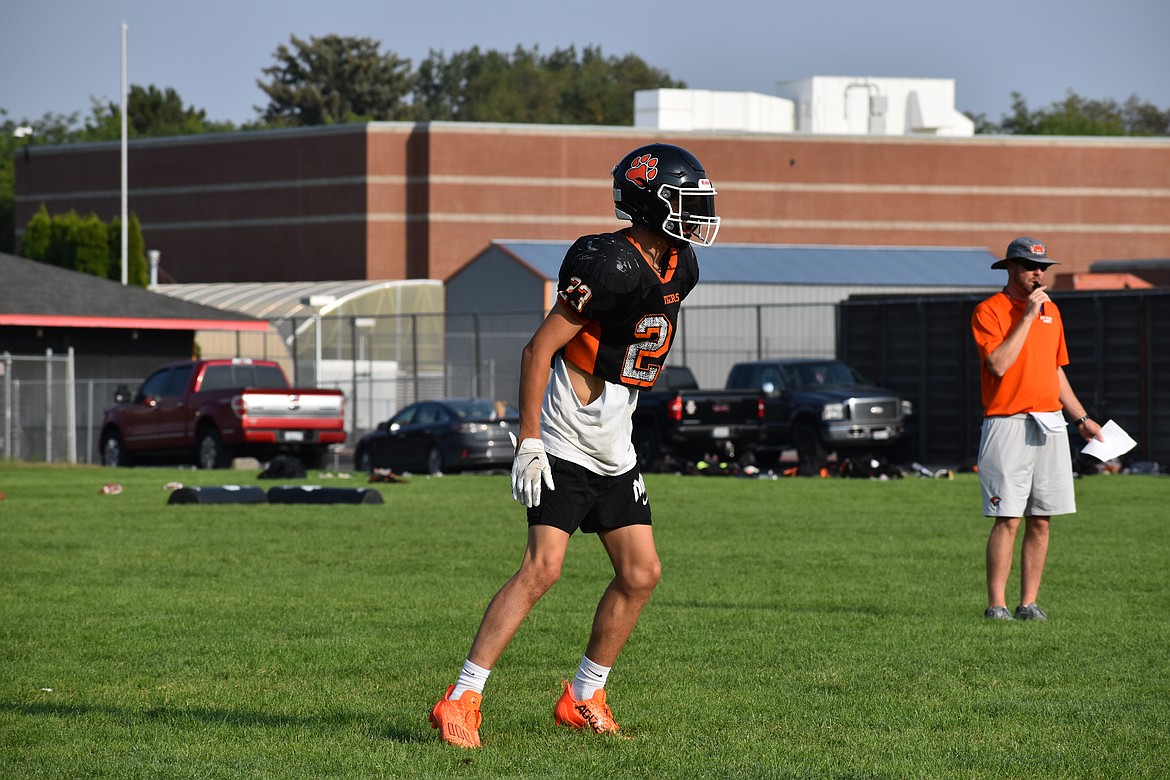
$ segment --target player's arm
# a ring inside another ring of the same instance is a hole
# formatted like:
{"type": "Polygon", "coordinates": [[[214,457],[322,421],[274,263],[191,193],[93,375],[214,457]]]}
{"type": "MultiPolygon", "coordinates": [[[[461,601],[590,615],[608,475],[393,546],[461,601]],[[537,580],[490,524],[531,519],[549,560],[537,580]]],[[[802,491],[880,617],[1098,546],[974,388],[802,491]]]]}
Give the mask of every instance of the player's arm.
{"type": "Polygon", "coordinates": [[[529,438],[539,439],[542,401],[548,380],[553,356],[579,332],[584,324],[573,316],[565,305],[558,300],[523,350],[521,360],[519,394],[520,428],[519,442],[529,438]]]}
{"type": "Polygon", "coordinates": [[[1023,319],[1010,331],[1008,335],[1000,345],[990,352],[985,360],[985,365],[996,377],[1003,377],[1006,373],[1017,360],[1030,330],[1032,320],[1023,319]]]}
{"type": "MultiPolygon", "coordinates": [[[[1007,334],[1003,341],[993,347],[989,336],[993,330],[990,323],[982,321],[982,317],[994,316],[989,313],[980,313],[977,317],[976,325],[984,330],[982,343],[987,351],[987,355],[984,361],[985,366],[997,377],[1003,377],[1019,357],[1028,336],[1031,327],[1039,312],[1040,304],[1030,301],[1023,317],[1007,334]]],[[[977,331],[977,341],[980,341],[980,335],[977,331]]]]}

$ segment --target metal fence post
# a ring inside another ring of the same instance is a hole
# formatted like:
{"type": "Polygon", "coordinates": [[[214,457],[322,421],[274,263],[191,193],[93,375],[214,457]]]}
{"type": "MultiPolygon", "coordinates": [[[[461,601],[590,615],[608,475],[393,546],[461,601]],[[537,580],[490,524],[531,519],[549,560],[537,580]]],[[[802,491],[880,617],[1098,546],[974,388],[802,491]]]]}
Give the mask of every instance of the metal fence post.
{"type": "Polygon", "coordinates": [[[410,314],[411,328],[411,342],[412,350],[411,355],[413,379],[413,401],[419,401],[419,380],[418,339],[417,314],[410,314]]]}
{"type": "Polygon", "coordinates": [[[13,361],[10,352],[4,351],[3,356],[5,398],[4,413],[4,458],[14,459],[12,447],[13,438],[12,433],[12,381],[13,361]]]}
{"type": "Polygon", "coordinates": [[[480,314],[477,312],[473,314],[473,347],[475,371],[473,378],[474,386],[473,384],[471,395],[479,395],[482,384],[481,373],[482,366],[481,365],[482,358],[481,351],[480,314]]]}
{"type": "Polygon", "coordinates": [[[94,401],[94,388],[95,382],[91,379],[86,382],[87,393],[86,404],[86,417],[87,423],[85,427],[86,433],[85,454],[85,463],[91,463],[90,458],[93,451],[93,433],[95,428],[94,401]]]}
{"type": "Polygon", "coordinates": [[[296,317],[290,317],[291,327],[291,349],[293,364],[293,382],[294,386],[299,386],[300,380],[300,371],[299,367],[300,359],[299,348],[297,336],[298,321],[296,317]]]}
{"type": "Polygon", "coordinates": [[[13,385],[13,397],[14,401],[13,405],[17,412],[17,424],[14,430],[14,452],[18,453],[23,451],[23,427],[19,423],[19,414],[21,407],[21,380],[14,380],[13,385]]]}
{"type": "Polygon", "coordinates": [[[75,380],[74,348],[70,346],[67,351],[66,374],[66,415],[67,419],[66,438],[66,456],[69,463],[77,463],[76,401],[75,380]]]}
{"type": "Polygon", "coordinates": [[[757,350],[757,360],[762,360],[764,355],[763,340],[762,306],[756,304],[755,308],[756,318],[757,350]]]}
{"type": "Polygon", "coordinates": [[[349,402],[351,421],[348,433],[349,437],[353,437],[357,428],[358,402],[358,379],[357,318],[355,314],[349,317],[351,340],[351,397],[349,402]]]}
{"type": "Polygon", "coordinates": [[[52,357],[53,353],[51,348],[46,348],[45,375],[45,463],[52,463],[52,381],[52,357]]]}

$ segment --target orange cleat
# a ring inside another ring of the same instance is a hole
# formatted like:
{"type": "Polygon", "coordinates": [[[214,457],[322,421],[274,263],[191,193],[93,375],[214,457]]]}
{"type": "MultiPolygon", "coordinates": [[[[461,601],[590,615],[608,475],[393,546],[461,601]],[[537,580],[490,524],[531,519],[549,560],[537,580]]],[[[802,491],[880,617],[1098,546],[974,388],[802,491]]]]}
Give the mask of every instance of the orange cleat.
{"type": "Polygon", "coordinates": [[[554,709],[554,720],[556,724],[578,729],[589,729],[598,734],[618,732],[619,727],[606,703],[606,693],[604,689],[598,689],[590,699],[582,701],[574,700],[571,690],[571,683],[563,681],[564,691],[554,709]]]}
{"type": "Polygon", "coordinates": [[[451,685],[447,690],[443,697],[434,707],[429,715],[429,720],[432,728],[440,729],[441,738],[450,745],[466,748],[477,748],[481,746],[478,730],[482,720],[480,709],[481,695],[467,689],[457,701],[448,698],[455,686],[451,685]]]}

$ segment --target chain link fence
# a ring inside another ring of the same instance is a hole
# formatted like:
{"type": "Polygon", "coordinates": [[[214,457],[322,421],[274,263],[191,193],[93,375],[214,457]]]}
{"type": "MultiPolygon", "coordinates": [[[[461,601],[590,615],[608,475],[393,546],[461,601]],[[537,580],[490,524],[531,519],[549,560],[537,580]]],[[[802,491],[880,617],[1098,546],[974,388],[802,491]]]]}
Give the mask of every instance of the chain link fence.
{"type": "MultiPolygon", "coordinates": [[[[691,306],[682,308],[680,331],[668,362],[691,367],[701,387],[720,388],[735,362],[778,357],[839,357],[892,388],[908,393],[921,411],[920,446],[924,452],[967,443],[979,415],[977,371],[965,308],[956,316],[953,303],[898,299],[833,303],[691,306]]],[[[468,314],[424,314],[322,317],[308,330],[296,321],[277,323],[289,352],[294,384],[341,389],[346,398],[347,451],[364,434],[411,402],[447,397],[472,396],[515,402],[518,397],[520,352],[544,317],[543,310],[468,314]]],[[[1167,335],[1167,291],[1063,294],[1062,311],[1067,306],[1066,336],[1078,361],[1068,368],[1085,403],[1131,427],[1141,438],[1141,453],[1164,458],[1168,430],[1162,402],[1168,354],[1157,349],[1167,335]]],[[[72,349],[67,354],[15,355],[0,351],[0,460],[97,463],[100,420],[118,385],[136,388],[144,378],[75,377],[72,349]]],[[[254,354],[206,356],[211,357],[262,357],[254,354]]]]}
{"type": "Polygon", "coordinates": [[[3,415],[0,436],[0,457],[7,459],[76,463],[78,458],[77,441],[77,413],[73,353],[71,349],[66,355],[54,355],[50,349],[42,356],[14,356],[6,351],[0,354],[0,409],[3,415]]]}
{"type": "MultiPolygon", "coordinates": [[[[294,383],[341,389],[347,395],[347,427],[351,442],[401,408],[416,401],[455,396],[472,396],[516,402],[518,398],[520,353],[546,314],[542,310],[498,313],[381,315],[360,317],[339,315],[319,318],[319,327],[312,336],[286,338],[294,360],[294,383]]],[[[836,351],[836,304],[830,303],[684,307],[680,322],[680,334],[670,354],[670,363],[690,366],[703,387],[721,387],[735,362],[773,357],[832,357],[836,351]]],[[[286,325],[290,334],[304,331],[294,319],[286,325]]]]}
{"type": "MultiPolygon", "coordinates": [[[[291,357],[291,380],[295,385],[337,388],[345,394],[347,450],[364,434],[410,403],[444,397],[471,396],[517,402],[521,351],[546,314],[536,310],[511,312],[317,317],[276,323],[291,357]]],[[[4,414],[0,458],[29,461],[99,463],[97,444],[103,410],[111,404],[118,384],[135,389],[144,378],[74,377],[72,349],[67,355],[0,355],[0,408],[4,414]]],[[[685,307],[681,316],[681,334],[672,351],[669,362],[690,366],[704,387],[721,387],[733,362],[776,356],[828,356],[835,353],[835,304],[775,304],[769,305],[685,307]]],[[[205,357],[264,357],[256,354],[209,355],[205,357]]]]}

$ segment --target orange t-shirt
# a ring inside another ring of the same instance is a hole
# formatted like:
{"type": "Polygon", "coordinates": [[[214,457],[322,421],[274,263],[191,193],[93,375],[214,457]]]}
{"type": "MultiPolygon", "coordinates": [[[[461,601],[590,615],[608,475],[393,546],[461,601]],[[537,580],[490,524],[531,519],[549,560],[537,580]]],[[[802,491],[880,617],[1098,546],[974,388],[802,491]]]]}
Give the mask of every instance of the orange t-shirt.
{"type": "Polygon", "coordinates": [[[982,400],[986,416],[1004,416],[1036,411],[1041,413],[1061,410],[1058,368],[1068,364],[1067,351],[1059,309],[1051,302],[1045,303],[1043,314],[1032,323],[1026,340],[1018,358],[1002,377],[997,377],[986,367],[986,359],[1007,337],[1010,332],[1022,320],[1028,301],[1014,301],[1003,291],[981,302],[974,310],[971,322],[974,339],[980,356],[982,400]]]}

